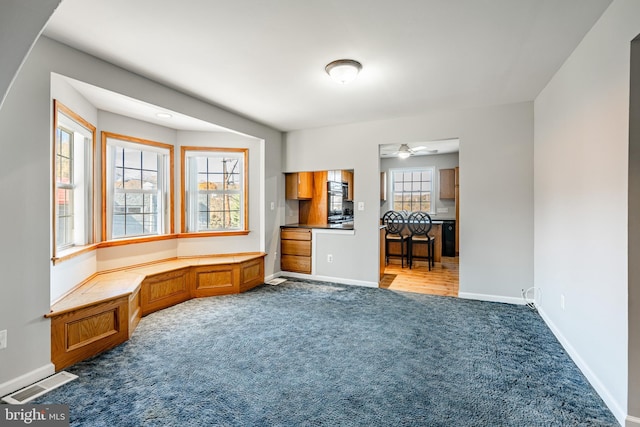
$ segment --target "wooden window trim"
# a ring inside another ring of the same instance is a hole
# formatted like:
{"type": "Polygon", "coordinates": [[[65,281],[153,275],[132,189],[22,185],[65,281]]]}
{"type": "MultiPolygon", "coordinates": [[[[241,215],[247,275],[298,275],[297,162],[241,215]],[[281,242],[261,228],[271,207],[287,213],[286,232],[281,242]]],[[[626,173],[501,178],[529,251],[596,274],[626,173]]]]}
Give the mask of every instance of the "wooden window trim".
{"type": "Polygon", "coordinates": [[[231,236],[234,235],[245,235],[249,234],[249,186],[248,184],[249,172],[248,148],[231,148],[217,147],[195,146],[182,146],[180,163],[181,165],[181,191],[180,195],[181,201],[181,215],[180,236],[189,237],[231,236]],[[243,153],[243,178],[244,230],[229,230],[198,232],[186,232],[186,159],[187,153],[192,151],[207,152],[226,152],[243,153]]]}
{"type": "MultiPolygon", "coordinates": [[[[51,171],[52,199],[52,247],[52,260],[55,264],[55,260],[64,259],[75,256],[75,252],[83,253],[83,249],[92,245],[83,246],[77,251],[70,249],[63,251],[58,251],[57,246],[57,226],[56,201],[57,196],[56,179],[56,136],[58,125],[58,112],[60,112],[87,129],[91,133],[92,137],[90,161],[92,168],[90,177],[91,195],[90,203],[93,209],[95,206],[95,171],[96,127],[58,100],[54,98],[53,103],[53,112],[52,149],[52,155],[51,159],[52,165],[51,171]],[[74,255],[65,255],[58,259],[59,252],[64,253],[68,251],[74,255]]],[[[90,242],[96,242],[95,214],[86,219],[91,222],[90,242]]]]}
{"type": "Polygon", "coordinates": [[[170,144],[109,132],[101,131],[101,190],[102,206],[101,210],[102,238],[103,242],[116,242],[121,240],[125,240],[129,242],[136,241],[165,240],[165,236],[170,236],[174,234],[175,227],[174,220],[174,146],[170,144]],[[107,232],[107,189],[106,170],[107,166],[106,162],[107,142],[108,138],[150,146],[169,150],[169,217],[170,229],[169,233],[157,236],[145,236],[141,237],[106,240],[107,232]]]}

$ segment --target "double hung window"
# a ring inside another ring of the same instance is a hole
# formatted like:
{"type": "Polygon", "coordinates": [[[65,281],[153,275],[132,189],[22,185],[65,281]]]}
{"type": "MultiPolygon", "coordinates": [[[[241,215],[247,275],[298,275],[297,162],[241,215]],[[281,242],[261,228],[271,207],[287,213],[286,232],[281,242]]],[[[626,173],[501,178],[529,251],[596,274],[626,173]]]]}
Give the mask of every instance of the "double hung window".
{"type": "Polygon", "coordinates": [[[83,246],[93,242],[94,238],[93,227],[93,154],[96,128],[91,124],[55,99],[54,104],[54,138],[53,161],[54,189],[53,201],[54,209],[53,217],[54,253],[54,260],[60,252],[75,246],[83,246]]]}
{"type": "Polygon", "coordinates": [[[391,181],[393,210],[399,211],[404,210],[409,212],[422,211],[429,213],[433,213],[433,206],[432,202],[434,169],[431,166],[426,168],[396,169],[391,169],[391,181]]]}
{"type": "Polygon", "coordinates": [[[152,236],[172,233],[172,215],[173,198],[171,187],[173,146],[166,144],[103,132],[103,159],[105,163],[103,180],[106,211],[106,219],[103,229],[107,240],[123,238],[152,236]]]}
{"type": "Polygon", "coordinates": [[[248,149],[242,149],[196,147],[182,147],[183,183],[184,206],[182,228],[184,232],[213,232],[246,231],[247,227],[247,182],[246,171],[248,149]]]}

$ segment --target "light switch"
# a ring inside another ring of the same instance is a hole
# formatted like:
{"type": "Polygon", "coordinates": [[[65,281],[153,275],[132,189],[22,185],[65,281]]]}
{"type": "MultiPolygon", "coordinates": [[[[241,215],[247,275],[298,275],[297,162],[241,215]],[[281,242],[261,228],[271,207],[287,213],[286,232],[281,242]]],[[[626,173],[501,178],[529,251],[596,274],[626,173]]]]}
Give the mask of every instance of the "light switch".
{"type": "Polygon", "coordinates": [[[358,203],[357,207],[359,211],[364,211],[365,207],[364,202],[358,202],[358,203]]]}
{"type": "Polygon", "coordinates": [[[275,202],[271,202],[270,205],[270,209],[273,210],[275,209],[275,202]]]}

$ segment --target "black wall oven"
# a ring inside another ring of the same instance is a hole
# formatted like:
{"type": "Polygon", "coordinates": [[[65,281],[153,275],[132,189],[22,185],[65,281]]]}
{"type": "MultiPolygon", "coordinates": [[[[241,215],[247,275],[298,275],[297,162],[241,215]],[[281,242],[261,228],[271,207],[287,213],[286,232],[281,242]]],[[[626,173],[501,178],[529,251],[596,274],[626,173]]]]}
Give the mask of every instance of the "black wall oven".
{"type": "Polygon", "coordinates": [[[332,181],[327,182],[328,190],[328,195],[327,199],[328,207],[328,223],[333,224],[347,222],[353,219],[353,215],[349,216],[349,212],[348,205],[345,201],[348,195],[348,187],[346,183],[332,181]]]}

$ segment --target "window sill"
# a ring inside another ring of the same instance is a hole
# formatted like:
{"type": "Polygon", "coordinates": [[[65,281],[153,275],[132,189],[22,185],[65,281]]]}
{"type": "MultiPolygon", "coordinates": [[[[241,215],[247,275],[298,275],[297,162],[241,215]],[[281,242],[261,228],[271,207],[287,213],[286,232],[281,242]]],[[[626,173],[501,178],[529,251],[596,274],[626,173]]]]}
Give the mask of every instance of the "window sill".
{"type": "Polygon", "coordinates": [[[231,231],[223,231],[201,232],[190,232],[180,233],[176,236],[179,238],[188,238],[211,237],[217,237],[234,236],[247,235],[251,232],[248,230],[235,230],[231,231]]]}
{"type": "Polygon", "coordinates": [[[95,250],[98,246],[98,244],[88,244],[90,245],[79,246],[75,246],[61,251],[51,258],[53,265],[56,265],[62,262],[88,252],[95,250]]]}
{"type": "Polygon", "coordinates": [[[196,233],[187,233],[171,234],[122,239],[106,241],[83,246],[77,246],[61,251],[50,259],[54,266],[62,262],[73,258],[85,253],[101,248],[129,245],[133,244],[184,238],[217,237],[236,236],[247,235],[251,232],[248,230],[237,230],[233,231],[204,232],[196,233]]]}
{"type": "Polygon", "coordinates": [[[100,242],[97,247],[101,248],[126,245],[131,244],[158,241],[175,239],[179,235],[175,234],[165,234],[161,235],[158,235],[117,239],[100,242]]]}

